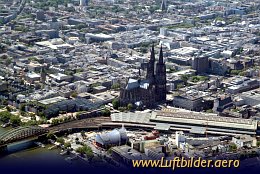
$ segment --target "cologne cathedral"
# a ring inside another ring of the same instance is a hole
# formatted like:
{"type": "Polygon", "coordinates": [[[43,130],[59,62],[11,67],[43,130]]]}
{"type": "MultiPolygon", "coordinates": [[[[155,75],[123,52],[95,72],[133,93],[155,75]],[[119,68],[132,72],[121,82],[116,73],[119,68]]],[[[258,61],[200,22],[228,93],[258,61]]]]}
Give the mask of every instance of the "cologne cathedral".
{"type": "Polygon", "coordinates": [[[163,54],[162,47],[161,47],[159,55],[159,59],[157,63],[155,59],[154,45],[151,50],[151,54],[150,59],[146,66],[146,78],[144,79],[128,79],[128,81],[126,85],[122,88],[121,87],[120,96],[120,101],[121,105],[126,105],[130,103],[137,105],[141,105],[149,107],[154,105],[155,103],[162,102],[166,100],[166,66],[163,59],[163,54]]]}

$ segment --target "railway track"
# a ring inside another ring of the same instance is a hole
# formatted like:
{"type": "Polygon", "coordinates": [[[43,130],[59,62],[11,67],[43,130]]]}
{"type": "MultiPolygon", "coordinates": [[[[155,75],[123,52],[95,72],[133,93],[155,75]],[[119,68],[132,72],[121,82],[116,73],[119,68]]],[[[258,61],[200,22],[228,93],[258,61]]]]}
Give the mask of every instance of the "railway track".
{"type": "Polygon", "coordinates": [[[110,117],[96,117],[94,118],[88,118],[79,120],[75,120],[70,122],[61,124],[54,126],[48,128],[49,131],[53,131],[53,132],[57,131],[64,130],[72,128],[77,128],[92,127],[96,127],[100,125],[101,123],[105,122],[109,122],[111,121],[110,117]]]}

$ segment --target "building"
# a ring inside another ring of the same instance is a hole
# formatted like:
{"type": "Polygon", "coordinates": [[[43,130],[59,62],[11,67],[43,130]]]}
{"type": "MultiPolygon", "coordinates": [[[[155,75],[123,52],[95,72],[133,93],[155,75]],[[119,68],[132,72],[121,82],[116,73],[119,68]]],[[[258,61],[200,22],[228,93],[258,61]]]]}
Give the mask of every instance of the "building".
{"type": "Polygon", "coordinates": [[[0,80],[0,92],[5,91],[8,89],[8,84],[5,82],[1,82],[0,80]]]}
{"type": "Polygon", "coordinates": [[[90,111],[98,109],[102,104],[102,101],[99,100],[93,101],[90,99],[81,98],[69,99],[59,96],[57,97],[55,97],[46,99],[39,101],[38,102],[38,112],[43,112],[47,119],[48,118],[54,117],[58,115],[59,115],[60,112],[65,112],[63,113],[69,112],[86,111],[90,111]]]}
{"type": "Polygon", "coordinates": [[[40,10],[39,9],[36,13],[36,18],[37,20],[41,20],[41,21],[45,20],[45,15],[44,11],[40,10]]]}
{"type": "Polygon", "coordinates": [[[112,155],[112,158],[121,163],[128,165],[132,164],[132,160],[147,160],[148,158],[147,156],[128,146],[124,145],[125,146],[120,146],[111,148],[112,152],[111,157],[112,155]]]}
{"type": "Polygon", "coordinates": [[[51,74],[50,77],[54,80],[59,83],[63,81],[71,82],[70,81],[72,80],[72,76],[66,75],[67,74],[58,73],[56,74],[51,74]]]}
{"type": "Polygon", "coordinates": [[[163,152],[166,152],[166,146],[162,145],[157,145],[159,146],[153,146],[145,148],[145,151],[144,152],[146,156],[150,159],[155,160],[161,160],[163,156],[164,157],[165,157],[165,153],[163,152]]]}
{"type": "Polygon", "coordinates": [[[230,86],[226,88],[226,92],[231,94],[235,94],[251,90],[259,87],[259,83],[258,80],[254,79],[252,79],[244,77],[239,76],[237,77],[231,81],[228,85],[230,85],[230,86]]]}
{"type": "Polygon", "coordinates": [[[173,106],[187,109],[188,110],[196,111],[200,111],[204,109],[205,107],[206,109],[206,104],[201,96],[195,96],[184,95],[180,96],[174,96],[173,101],[173,106]]]}
{"type": "Polygon", "coordinates": [[[101,147],[104,148],[108,148],[113,146],[122,145],[126,144],[128,140],[127,133],[126,135],[126,130],[123,126],[121,129],[115,129],[110,132],[102,134],[97,134],[95,140],[96,145],[101,147]]]}
{"type": "Polygon", "coordinates": [[[209,69],[210,73],[223,76],[227,74],[229,72],[229,68],[225,62],[221,60],[212,58],[210,58],[209,61],[209,69]]]}
{"type": "MultiPolygon", "coordinates": [[[[241,134],[256,135],[258,132],[258,124],[257,120],[239,118],[235,118],[219,116],[216,114],[188,111],[183,109],[179,109],[169,109],[169,111],[164,111],[148,113],[130,113],[116,113],[111,115],[112,123],[106,123],[109,125],[119,125],[124,123],[125,126],[138,127],[167,131],[176,131],[180,130],[185,132],[194,133],[202,135],[210,134],[221,135],[234,135],[241,134]]],[[[105,126],[105,123],[101,124],[105,126]]]]}
{"type": "Polygon", "coordinates": [[[240,95],[243,100],[243,103],[247,105],[253,106],[260,105],[260,90],[258,87],[258,89],[250,91],[244,92],[240,95]]]}
{"type": "Polygon", "coordinates": [[[116,39],[114,37],[107,34],[102,34],[104,33],[97,34],[87,33],[86,32],[85,37],[87,41],[87,43],[96,42],[103,42],[107,41],[114,40],[116,39]]]}
{"type": "Polygon", "coordinates": [[[238,148],[247,147],[256,147],[256,143],[257,141],[255,137],[252,137],[248,135],[242,135],[238,136],[232,137],[232,141],[238,148]]]}
{"type": "Polygon", "coordinates": [[[40,81],[41,77],[39,74],[32,72],[30,74],[30,72],[26,74],[26,78],[25,78],[28,83],[34,83],[36,81],[40,81]]]}
{"type": "Polygon", "coordinates": [[[166,11],[167,9],[167,7],[166,0],[162,0],[161,5],[161,9],[162,11],[166,11]]]}
{"type": "Polygon", "coordinates": [[[146,79],[143,80],[139,79],[138,80],[134,79],[129,79],[127,84],[121,89],[120,94],[120,101],[121,105],[126,105],[130,103],[134,104],[137,102],[141,103],[146,106],[150,106],[157,102],[161,102],[166,100],[166,66],[163,59],[163,55],[162,46],[160,51],[159,60],[156,64],[156,70],[155,67],[155,59],[154,46],[153,46],[151,51],[151,55],[149,63],[145,66],[147,67],[146,79]]]}
{"type": "Polygon", "coordinates": [[[214,100],[213,111],[216,112],[222,112],[224,110],[233,106],[233,102],[231,96],[221,96],[214,100]]]}
{"type": "Polygon", "coordinates": [[[209,62],[208,57],[195,57],[194,59],[193,57],[192,64],[192,69],[196,70],[198,74],[203,73],[204,73],[208,72],[209,68],[209,62]]]}
{"type": "Polygon", "coordinates": [[[179,149],[181,143],[184,143],[186,141],[186,137],[185,134],[181,131],[176,131],[175,134],[175,143],[179,149]]]}
{"type": "Polygon", "coordinates": [[[87,6],[89,1],[90,0],[80,0],[80,6],[87,6]]]}
{"type": "Polygon", "coordinates": [[[45,68],[42,68],[41,73],[41,83],[45,84],[44,83],[46,82],[46,78],[47,74],[45,68]]]}

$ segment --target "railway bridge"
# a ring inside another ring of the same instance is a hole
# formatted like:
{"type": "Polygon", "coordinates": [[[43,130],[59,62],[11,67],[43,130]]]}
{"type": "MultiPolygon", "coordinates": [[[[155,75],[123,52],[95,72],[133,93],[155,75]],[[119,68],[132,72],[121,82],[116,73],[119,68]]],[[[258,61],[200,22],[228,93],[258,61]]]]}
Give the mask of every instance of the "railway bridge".
{"type": "Polygon", "coordinates": [[[28,126],[26,127],[20,127],[11,129],[1,134],[0,135],[0,146],[7,146],[9,144],[14,143],[18,141],[23,140],[28,138],[37,137],[41,135],[45,134],[49,131],[46,129],[42,128],[38,126],[28,126]]]}

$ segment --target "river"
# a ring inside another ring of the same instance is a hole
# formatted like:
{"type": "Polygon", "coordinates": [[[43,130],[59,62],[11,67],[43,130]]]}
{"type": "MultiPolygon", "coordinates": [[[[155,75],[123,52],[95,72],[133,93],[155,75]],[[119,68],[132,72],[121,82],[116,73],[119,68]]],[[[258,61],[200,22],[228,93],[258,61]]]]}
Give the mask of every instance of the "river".
{"type": "MultiPolygon", "coordinates": [[[[63,157],[60,153],[60,149],[54,149],[50,150],[47,148],[53,146],[47,144],[45,148],[35,145],[24,150],[19,150],[13,153],[10,153],[4,156],[0,157],[0,171],[1,173],[5,171],[9,173],[18,173],[21,171],[25,171],[29,174],[31,173],[35,174],[36,170],[38,174],[45,173],[60,173],[65,174],[78,173],[82,173],[82,171],[91,171],[94,173],[103,173],[109,171],[114,174],[116,173],[115,169],[110,166],[105,166],[102,164],[90,164],[83,160],[79,158],[73,161],[65,160],[68,157],[75,156],[64,155],[63,157]]],[[[12,128],[4,128],[0,127],[0,134],[12,128]]],[[[0,121],[0,126],[2,123],[0,121]]]]}
{"type": "MultiPolygon", "coordinates": [[[[31,147],[25,150],[16,152],[15,153],[11,153],[1,158],[0,159],[0,163],[3,161],[18,159],[25,160],[29,158],[44,158],[49,156],[52,158],[59,160],[63,160],[63,157],[60,155],[58,150],[49,150],[46,148],[42,148],[35,146],[36,147],[31,147]]],[[[12,128],[10,127],[4,128],[0,126],[0,135],[1,134],[12,128]]],[[[0,125],[4,124],[1,122],[0,122],[0,125]]]]}
{"type": "MultiPolygon", "coordinates": [[[[60,149],[56,149],[50,150],[47,148],[51,146],[50,145],[45,147],[46,148],[38,147],[37,145],[30,147],[29,147],[25,150],[20,150],[16,152],[12,153],[10,153],[2,157],[0,157],[0,166],[4,165],[7,166],[11,164],[15,164],[15,166],[23,163],[27,164],[29,163],[36,167],[38,163],[40,163],[44,162],[44,166],[62,166],[63,168],[70,167],[78,167],[76,168],[83,167],[87,167],[88,165],[86,162],[79,159],[71,162],[66,161],[65,158],[69,156],[64,156],[60,155],[60,149]]],[[[10,127],[6,128],[3,128],[0,126],[0,135],[1,134],[10,129],[12,129],[10,127]]],[[[0,121],[0,125],[3,123],[1,122],[0,121]]]]}

